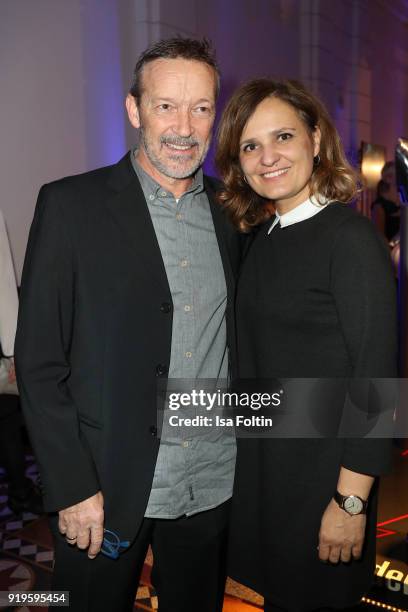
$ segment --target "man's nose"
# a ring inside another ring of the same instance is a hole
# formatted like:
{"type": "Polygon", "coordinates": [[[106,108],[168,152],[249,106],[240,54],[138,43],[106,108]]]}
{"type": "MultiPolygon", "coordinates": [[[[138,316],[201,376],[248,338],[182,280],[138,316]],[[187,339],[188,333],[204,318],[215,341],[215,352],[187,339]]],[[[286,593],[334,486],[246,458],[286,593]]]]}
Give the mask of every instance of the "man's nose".
{"type": "Polygon", "coordinates": [[[280,154],[277,148],[274,144],[267,144],[262,148],[261,163],[264,165],[269,166],[273,166],[280,158],[280,154]]]}
{"type": "Polygon", "coordinates": [[[191,136],[193,131],[190,112],[187,110],[182,110],[180,109],[177,113],[176,121],[174,127],[174,131],[180,136],[187,137],[191,136]]]}

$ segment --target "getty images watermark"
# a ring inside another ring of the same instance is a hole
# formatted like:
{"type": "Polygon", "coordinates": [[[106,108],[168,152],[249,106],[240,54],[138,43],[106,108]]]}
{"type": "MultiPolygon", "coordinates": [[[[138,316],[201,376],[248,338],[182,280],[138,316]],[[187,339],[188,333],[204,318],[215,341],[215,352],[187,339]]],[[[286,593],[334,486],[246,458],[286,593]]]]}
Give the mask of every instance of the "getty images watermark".
{"type": "Polygon", "coordinates": [[[408,379],[372,378],[349,379],[345,378],[294,378],[288,379],[260,379],[238,380],[230,382],[211,379],[199,380],[170,379],[158,381],[157,408],[157,428],[160,437],[176,439],[191,439],[198,436],[215,436],[225,433],[241,437],[306,438],[377,438],[408,437],[408,379]]]}
{"type": "Polygon", "coordinates": [[[277,407],[281,405],[284,390],[280,388],[279,392],[267,393],[252,392],[254,393],[223,391],[219,388],[214,392],[209,392],[202,389],[193,389],[189,392],[170,392],[168,396],[168,411],[179,411],[184,408],[199,408],[207,413],[216,410],[222,413],[211,416],[205,414],[187,415],[183,413],[172,414],[168,415],[168,423],[172,427],[273,427],[273,417],[255,414],[247,415],[240,413],[240,409],[248,409],[255,412],[264,408],[277,407]],[[234,408],[233,414],[229,411],[234,408]],[[230,409],[227,413],[226,409],[230,409]]]}

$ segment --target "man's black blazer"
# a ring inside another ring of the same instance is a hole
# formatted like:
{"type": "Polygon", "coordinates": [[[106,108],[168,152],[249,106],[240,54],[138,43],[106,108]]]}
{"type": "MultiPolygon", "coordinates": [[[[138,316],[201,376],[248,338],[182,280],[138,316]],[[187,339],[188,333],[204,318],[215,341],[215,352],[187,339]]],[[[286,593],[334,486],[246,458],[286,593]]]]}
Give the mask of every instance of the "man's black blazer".
{"type": "MultiPolygon", "coordinates": [[[[105,526],[127,539],[134,537],[143,518],[151,487],[159,445],[157,434],[156,397],[157,377],[166,377],[170,359],[172,327],[172,299],[161,254],[145,199],[128,153],[118,164],[50,183],[41,188],[30,234],[23,271],[15,357],[22,407],[42,478],[46,511],[56,511],[74,504],[102,490],[105,501],[105,526]]],[[[228,294],[227,333],[231,359],[235,354],[233,311],[235,276],[239,258],[238,237],[226,221],[222,210],[215,200],[216,180],[205,177],[204,182],[210,205],[226,278],[228,294]]]]}

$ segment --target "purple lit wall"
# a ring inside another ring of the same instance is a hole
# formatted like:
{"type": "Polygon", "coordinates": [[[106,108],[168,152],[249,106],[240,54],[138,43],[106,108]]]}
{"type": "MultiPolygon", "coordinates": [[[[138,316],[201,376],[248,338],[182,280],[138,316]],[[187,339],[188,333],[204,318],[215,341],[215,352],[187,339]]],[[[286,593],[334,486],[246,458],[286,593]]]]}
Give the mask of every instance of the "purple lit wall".
{"type": "Polygon", "coordinates": [[[66,175],[80,172],[116,161],[126,150],[120,46],[116,1],[109,0],[71,0],[67,2],[48,0],[36,1],[0,2],[0,52],[2,91],[2,111],[0,115],[0,179],[2,186],[2,199],[0,206],[3,210],[11,239],[17,276],[21,270],[28,232],[39,187],[44,183],[66,175]]]}
{"type": "MultiPolygon", "coordinates": [[[[299,8],[292,2],[272,2],[268,0],[258,0],[257,2],[226,0],[220,3],[215,0],[208,0],[206,4],[197,3],[197,27],[199,35],[209,37],[215,46],[222,76],[222,88],[218,105],[219,115],[226,101],[237,86],[253,77],[299,78],[300,60],[298,45],[300,26],[299,8]],[[296,32],[296,45],[287,44],[293,37],[296,32]]],[[[211,174],[215,173],[213,161],[214,146],[211,147],[204,169],[211,174]]]]}
{"type": "Polygon", "coordinates": [[[120,26],[117,2],[110,0],[87,0],[81,3],[81,30],[83,73],[84,77],[85,119],[86,161],[88,168],[98,167],[116,162],[126,151],[124,106],[123,101],[123,84],[122,80],[120,26]]]}

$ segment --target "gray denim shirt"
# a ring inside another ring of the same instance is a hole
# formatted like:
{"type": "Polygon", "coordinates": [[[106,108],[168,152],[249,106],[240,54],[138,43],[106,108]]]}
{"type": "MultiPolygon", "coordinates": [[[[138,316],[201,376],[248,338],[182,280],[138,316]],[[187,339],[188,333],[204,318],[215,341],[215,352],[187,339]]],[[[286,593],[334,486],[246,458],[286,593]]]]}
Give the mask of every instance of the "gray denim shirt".
{"type": "MultiPolygon", "coordinates": [[[[173,302],[173,322],[169,379],[227,379],[228,357],[226,342],[226,326],[225,317],[227,294],[224,272],[207,195],[204,190],[202,169],[198,171],[190,188],[176,201],[172,193],[162,188],[137,162],[134,150],[130,158],[144,193],[163,259],[173,302]]],[[[205,435],[191,436],[181,429],[173,430],[163,428],[151,492],[145,515],[150,518],[176,518],[183,515],[190,515],[216,507],[231,497],[234,477],[236,449],[234,437],[212,428],[205,435]]]]}

